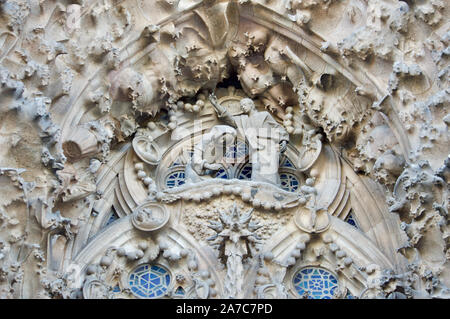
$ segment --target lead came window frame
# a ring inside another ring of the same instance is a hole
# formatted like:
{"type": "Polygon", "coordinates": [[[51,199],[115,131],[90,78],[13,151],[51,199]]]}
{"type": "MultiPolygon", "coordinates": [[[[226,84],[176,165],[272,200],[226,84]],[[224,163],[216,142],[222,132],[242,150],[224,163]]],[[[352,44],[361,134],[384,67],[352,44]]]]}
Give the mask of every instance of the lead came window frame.
{"type": "Polygon", "coordinates": [[[155,299],[164,297],[170,289],[170,285],[172,280],[172,276],[167,268],[158,264],[141,264],[132,270],[128,277],[128,285],[134,296],[144,299],[155,299]]]}

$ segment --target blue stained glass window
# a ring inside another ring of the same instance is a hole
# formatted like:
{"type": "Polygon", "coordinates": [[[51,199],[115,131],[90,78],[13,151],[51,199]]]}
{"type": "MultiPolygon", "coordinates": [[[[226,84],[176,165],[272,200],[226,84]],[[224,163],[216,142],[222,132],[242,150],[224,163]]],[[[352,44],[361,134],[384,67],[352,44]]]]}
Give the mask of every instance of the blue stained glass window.
{"type": "Polygon", "coordinates": [[[338,286],[337,280],[335,276],[329,272],[323,269],[315,267],[309,267],[301,270],[294,276],[293,280],[294,286],[297,292],[301,296],[307,294],[309,299],[333,299],[335,290],[338,286]]]}
{"type": "Polygon", "coordinates": [[[182,166],[182,163],[180,159],[178,159],[172,163],[169,167],[170,168],[178,166],[182,166]]]}
{"type": "Polygon", "coordinates": [[[353,215],[351,211],[347,216],[345,220],[348,223],[356,228],[359,228],[355,218],[354,219],[353,215]]]}
{"type": "Polygon", "coordinates": [[[161,297],[165,295],[168,289],[170,282],[170,276],[167,270],[160,266],[146,264],[138,267],[130,274],[129,279],[129,284],[130,288],[134,295],[138,297],[147,298],[154,298],[161,297]]]}
{"type": "Polygon", "coordinates": [[[176,171],[168,175],[166,179],[166,187],[168,188],[172,188],[180,186],[184,184],[185,182],[185,172],[180,170],[181,171],[176,171]]]}
{"type": "Polygon", "coordinates": [[[299,182],[297,178],[294,174],[288,173],[281,173],[280,176],[281,188],[287,191],[292,192],[298,191],[297,190],[299,186],[299,182]]]}
{"type": "Polygon", "coordinates": [[[178,296],[183,296],[185,295],[185,291],[184,290],[180,285],[176,290],[174,294],[178,296]]]}
{"type": "Polygon", "coordinates": [[[121,291],[120,287],[121,286],[117,285],[115,286],[114,286],[112,291],[116,293],[121,291]]]}
{"type": "Polygon", "coordinates": [[[282,159],[281,162],[280,168],[284,168],[282,167],[289,168],[295,168],[295,167],[291,161],[288,159],[290,158],[284,157],[284,162],[282,159]]]}

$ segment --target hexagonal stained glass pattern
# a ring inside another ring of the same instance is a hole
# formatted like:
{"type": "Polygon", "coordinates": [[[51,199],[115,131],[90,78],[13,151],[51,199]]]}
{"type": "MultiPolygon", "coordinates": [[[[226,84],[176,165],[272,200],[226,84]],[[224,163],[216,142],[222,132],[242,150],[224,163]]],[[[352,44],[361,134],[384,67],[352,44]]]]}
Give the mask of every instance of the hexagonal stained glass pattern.
{"type": "Polygon", "coordinates": [[[142,298],[156,298],[164,296],[168,289],[171,280],[169,272],[161,266],[155,265],[144,264],[139,266],[130,274],[129,279],[129,285],[131,290],[135,296],[142,298]]]}
{"type": "Polygon", "coordinates": [[[294,286],[298,294],[302,297],[306,292],[308,295],[308,299],[330,299],[334,298],[334,290],[338,287],[338,283],[336,277],[328,271],[321,268],[315,267],[309,267],[301,270],[294,276],[293,281],[294,286]]]}

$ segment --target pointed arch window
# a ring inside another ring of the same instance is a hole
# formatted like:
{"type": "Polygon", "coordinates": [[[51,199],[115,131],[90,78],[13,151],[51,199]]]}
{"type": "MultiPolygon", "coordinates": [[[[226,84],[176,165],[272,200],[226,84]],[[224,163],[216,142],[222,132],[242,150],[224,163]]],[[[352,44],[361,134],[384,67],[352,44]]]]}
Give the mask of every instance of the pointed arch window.
{"type": "Polygon", "coordinates": [[[358,224],[355,217],[354,218],[353,212],[351,209],[350,211],[346,218],[345,217],[345,222],[346,222],[356,228],[359,229],[358,224]]]}
{"type": "Polygon", "coordinates": [[[115,206],[112,206],[110,211],[108,219],[104,225],[103,227],[106,227],[113,223],[117,220],[119,219],[119,217],[114,207],[115,206]]]}

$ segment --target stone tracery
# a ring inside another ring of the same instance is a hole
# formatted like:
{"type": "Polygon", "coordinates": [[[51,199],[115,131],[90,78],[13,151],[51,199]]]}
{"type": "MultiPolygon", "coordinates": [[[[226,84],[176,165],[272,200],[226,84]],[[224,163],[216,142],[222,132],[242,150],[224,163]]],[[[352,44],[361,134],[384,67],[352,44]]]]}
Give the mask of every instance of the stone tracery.
{"type": "Polygon", "coordinates": [[[0,2],[0,62],[2,140],[13,147],[1,153],[0,184],[6,196],[0,200],[0,283],[2,297],[101,298],[133,298],[129,274],[143,265],[160,267],[171,274],[161,297],[188,298],[244,297],[259,298],[299,298],[293,279],[300,269],[324,269],[338,281],[333,297],[383,298],[449,297],[448,246],[448,63],[445,9],[385,1],[339,3],[243,1],[157,1],[135,5],[127,1],[95,3],[89,11],[84,4],[30,4],[16,0],[0,2]],[[249,97],[254,103],[254,112],[282,131],[283,138],[274,139],[277,150],[270,163],[276,168],[267,180],[254,151],[262,136],[251,136],[236,123],[241,114],[240,103],[249,97]],[[242,236],[233,241],[222,233],[234,218],[215,212],[232,208],[233,212],[254,210],[238,229],[242,236]],[[213,233],[207,222],[223,237],[228,251],[225,263],[206,241],[213,233]],[[229,244],[251,239],[261,240],[256,251],[231,249],[229,244]],[[424,48],[408,35],[418,22],[428,26],[419,36],[429,39],[424,48]],[[219,120],[226,114],[234,121],[234,129],[219,120]],[[344,222],[350,214],[358,223],[358,230],[344,222]],[[342,39],[334,32],[333,25],[346,30],[342,39]],[[119,220],[107,223],[113,211],[119,220]],[[81,8],[85,14],[70,20],[81,8]],[[260,225],[248,224],[250,217],[260,225]],[[209,97],[214,91],[218,100],[209,97]]]}

